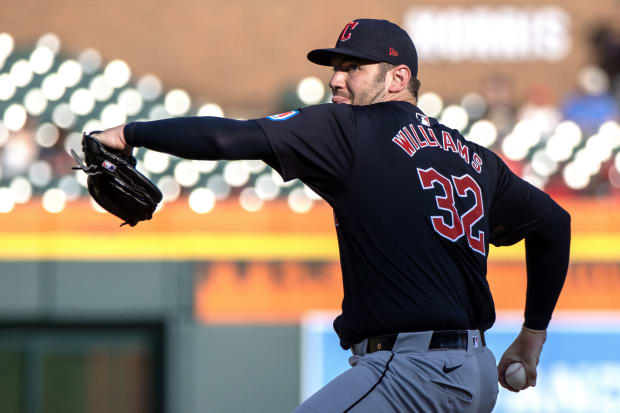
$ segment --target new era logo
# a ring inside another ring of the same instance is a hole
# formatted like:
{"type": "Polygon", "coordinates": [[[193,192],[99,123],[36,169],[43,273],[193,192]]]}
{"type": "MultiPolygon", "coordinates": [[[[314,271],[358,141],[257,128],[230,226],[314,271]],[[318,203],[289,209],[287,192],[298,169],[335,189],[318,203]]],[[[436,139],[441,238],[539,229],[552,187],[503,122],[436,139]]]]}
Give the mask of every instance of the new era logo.
{"type": "Polygon", "coordinates": [[[399,53],[394,49],[390,47],[389,51],[389,55],[392,56],[399,56],[399,53]]]}

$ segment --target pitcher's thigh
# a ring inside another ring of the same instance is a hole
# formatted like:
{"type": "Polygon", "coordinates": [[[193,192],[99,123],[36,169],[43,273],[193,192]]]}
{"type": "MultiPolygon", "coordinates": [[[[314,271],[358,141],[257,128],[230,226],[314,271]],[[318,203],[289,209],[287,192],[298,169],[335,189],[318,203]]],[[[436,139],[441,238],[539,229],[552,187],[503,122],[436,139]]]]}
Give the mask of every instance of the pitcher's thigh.
{"type": "MultiPolygon", "coordinates": [[[[357,412],[365,411],[356,409],[362,400],[366,400],[370,394],[373,394],[391,357],[391,353],[382,352],[386,354],[377,355],[370,360],[359,362],[354,366],[334,379],[306,400],[296,409],[294,413],[342,413],[346,411],[357,412]]],[[[372,400],[368,400],[368,412],[379,412],[385,411],[378,406],[374,406],[372,400]]]]}

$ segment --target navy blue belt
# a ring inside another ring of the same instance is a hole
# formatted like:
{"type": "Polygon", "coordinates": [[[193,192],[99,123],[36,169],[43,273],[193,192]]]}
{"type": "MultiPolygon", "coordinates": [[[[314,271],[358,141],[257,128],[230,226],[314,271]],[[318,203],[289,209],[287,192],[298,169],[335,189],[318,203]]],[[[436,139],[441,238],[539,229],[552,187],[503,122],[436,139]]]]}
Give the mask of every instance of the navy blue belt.
{"type": "MultiPolygon", "coordinates": [[[[446,349],[462,349],[467,350],[468,342],[468,330],[446,330],[444,331],[437,331],[433,332],[429,345],[429,350],[446,349]]],[[[391,335],[386,335],[371,337],[368,340],[367,349],[367,353],[372,353],[378,351],[391,351],[396,341],[398,334],[389,334],[391,335]]],[[[480,331],[480,340],[483,346],[486,345],[483,331],[480,331]]]]}

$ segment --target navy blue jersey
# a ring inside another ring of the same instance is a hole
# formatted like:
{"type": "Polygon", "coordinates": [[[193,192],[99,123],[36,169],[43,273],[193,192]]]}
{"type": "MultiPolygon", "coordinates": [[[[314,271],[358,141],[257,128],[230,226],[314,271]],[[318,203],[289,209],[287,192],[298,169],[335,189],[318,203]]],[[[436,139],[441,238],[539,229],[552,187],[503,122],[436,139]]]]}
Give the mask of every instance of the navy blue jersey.
{"type": "Polygon", "coordinates": [[[276,158],[271,165],[287,180],[298,178],[319,194],[333,207],[340,252],[344,291],[341,315],[333,322],[344,349],[370,336],[412,331],[459,329],[488,329],[495,320],[494,304],[486,279],[486,266],[490,243],[506,246],[519,241],[549,216],[553,202],[546,194],[514,175],[498,156],[489,150],[463,138],[459,133],[426,116],[416,107],[406,102],[385,102],[366,106],[325,104],[306,108],[283,115],[256,120],[266,134],[276,158]]]}

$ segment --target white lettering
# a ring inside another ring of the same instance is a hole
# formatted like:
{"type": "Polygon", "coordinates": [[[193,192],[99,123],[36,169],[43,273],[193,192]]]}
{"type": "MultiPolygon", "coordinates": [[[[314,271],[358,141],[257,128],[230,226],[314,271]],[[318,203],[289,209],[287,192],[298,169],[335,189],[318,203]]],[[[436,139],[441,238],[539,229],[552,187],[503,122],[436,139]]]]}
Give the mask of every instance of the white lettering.
{"type": "Polygon", "coordinates": [[[413,7],[404,13],[403,26],[411,36],[417,48],[421,60],[432,62],[437,61],[449,61],[453,62],[470,61],[484,62],[499,61],[561,61],[571,52],[571,18],[565,10],[556,6],[534,7],[519,7],[507,6],[493,7],[479,6],[470,8],[413,7]]]}

